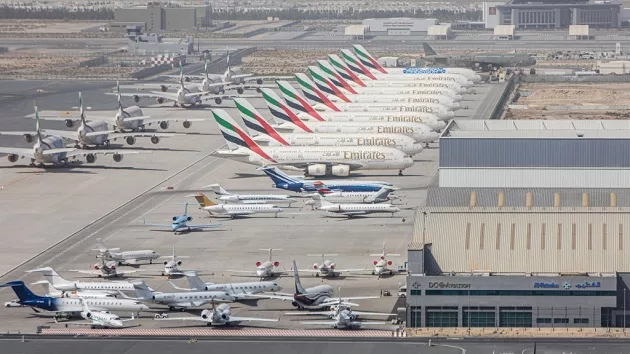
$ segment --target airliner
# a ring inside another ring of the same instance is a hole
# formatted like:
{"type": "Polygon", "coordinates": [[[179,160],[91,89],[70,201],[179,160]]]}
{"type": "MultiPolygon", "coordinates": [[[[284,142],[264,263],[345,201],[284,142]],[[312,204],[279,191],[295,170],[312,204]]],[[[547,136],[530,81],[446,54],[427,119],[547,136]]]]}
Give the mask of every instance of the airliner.
{"type": "MultiPolygon", "coordinates": [[[[395,122],[420,123],[427,126],[434,131],[440,131],[446,127],[447,122],[438,118],[434,115],[430,113],[412,112],[409,113],[395,112],[318,112],[320,117],[325,121],[336,122],[374,122],[378,123],[395,122]]],[[[313,121],[320,120],[309,114],[301,112],[294,113],[300,120],[313,121]]],[[[293,127],[289,129],[293,132],[293,127]]]]}
{"type": "Polygon", "coordinates": [[[25,285],[23,281],[13,281],[0,285],[0,287],[11,287],[18,297],[21,305],[52,312],[66,314],[68,319],[73,315],[80,314],[84,309],[81,303],[82,301],[91,307],[94,311],[128,311],[136,313],[150,310],[147,306],[137,301],[129,299],[103,298],[87,298],[83,299],[62,297],[62,298],[43,296],[39,296],[30,291],[25,285]]]}
{"type": "Polygon", "coordinates": [[[221,226],[221,224],[188,224],[193,218],[187,214],[187,209],[188,203],[186,203],[184,215],[180,216],[172,216],[172,224],[146,223],[145,221],[144,225],[149,226],[154,226],[158,227],[169,228],[176,234],[183,232],[189,232],[195,230],[202,230],[208,228],[213,228],[221,226]]]}
{"type": "Polygon", "coordinates": [[[234,297],[223,291],[206,291],[184,292],[173,293],[155,292],[148,288],[144,282],[145,281],[136,281],[132,284],[136,290],[137,298],[132,298],[135,300],[139,300],[168,306],[170,311],[177,309],[184,311],[189,308],[202,306],[214,301],[229,302],[234,301],[234,297]]]}
{"type": "Polygon", "coordinates": [[[38,272],[42,273],[44,277],[55,289],[63,291],[97,291],[106,292],[112,294],[116,294],[120,291],[134,291],[134,286],[130,283],[125,281],[109,282],[93,282],[73,281],[69,281],[60,277],[51,267],[46,267],[28,271],[26,273],[38,272]]]}
{"type": "Polygon", "coordinates": [[[423,150],[422,144],[418,144],[412,137],[401,134],[365,134],[357,133],[353,134],[333,133],[327,134],[307,133],[309,132],[284,134],[279,132],[265,120],[262,116],[250,103],[243,99],[235,99],[235,104],[248,130],[254,141],[262,145],[269,146],[382,146],[395,148],[404,152],[410,156],[417,154],[423,150]]]}
{"type": "Polygon", "coordinates": [[[279,204],[291,204],[297,201],[296,199],[292,198],[288,195],[272,194],[233,194],[224,189],[221,185],[217,184],[212,184],[204,187],[205,188],[211,188],[219,200],[229,203],[240,204],[266,204],[270,203],[279,204]]]}
{"type": "Polygon", "coordinates": [[[199,317],[173,317],[157,318],[154,320],[165,321],[171,320],[180,321],[196,321],[206,323],[207,326],[227,326],[238,325],[242,322],[260,321],[261,322],[278,322],[278,319],[271,319],[247,317],[232,316],[230,307],[225,303],[215,307],[214,302],[211,302],[212,306],[212,310],[204,309],[199,317]]]}
{"type": "Polygon", "coordinates": [[[353,121],[347,122],[325,121],[320,114],[316,111],[291,87],[289,88],[294,91],[282,90],[286,103],[285,105],[274,91],[266,88],[262,89],[263,96],[272,115],[272,119],[276,124],[273,128],[284,131],[290,129],[300,132],[312,133],[341,134],[370,134],[376,136],[380,136],[380,134],[402,134],[411,137],[417,142],[430,142],[439,139],[439,134],[433,131],[432,128],[421,123],[395,121],[389,122],[353,121]],[[312,121],[305,121],[299,118],[290,108],[296,109],[311,116],[316,119],[312,121]]]}
{"type": "Polygon", "coordinates": [[[222,217],[229,217],[233,219],[237,217],[249,216],[255,214],[274,214],[275,218],[280,213],[284,210],[272,204],[229,204],[217,203],[213,201],[204,194],[202,193],[191,195],[196,199],[199,204],[201,209],[206,210],[211,216],[222,217]]]}
{"type": "Polygon", "coordinates": [[[391,213],[392,218],[395,213],[400,211],[400,208],[396,207],[391,204],[334,204],[326,201],[321,195],[317,194],[312,196],[315,203],[314,204],[317,209],[336,214],[341,214],[350,218],[360,215],[365,215],[375,213],[391,213]]]}
{"type": "MultiPolygon", "coordinates": [[[[396,196],[389,194],[396,189],[395,188],[389,187],[382,187],[378,192],[353,192],[333,191],[327,188],[324,190],[319,188],[318,193],[312,195],[312,196],[319,195],[325,201],[330,203],[347,204],[352,203],[371,204],[389,202],[396,196]]],[[[313,199],[305,202],[306,205],[315,205],[316,201],[313,199]]]]}
{"type": "Polygon", "coordinates": [[[160,258],[162,256],[153,250],[120,251],[120,248],[107,248],[99,238],[96,248],[92,250],[100,253],[95,257],[99,258],[101,257],[108,261],[115,261],[119,265],[135,265],[148,262],[149,264],[153,264],[153,260],[160,258]]]}
{"type": "Polygon", "coordinates": [[[174,288],[178,290],[189,291],[223,291],[234,297],[235,301],[259,300],[259,297],[253,297],[250,295],[268,292],[276,292],[282,289],[275,281],[261,281],[255,282],[233,283],[216,284],[214,283],[206,283],[201,280],[195,271],[186,271],[182,274],[187,277],[190,288],[182,288],[175,285],[169,281],[174,288]]]}
{"type": "Polygon", "coordinates": [[[224,110],[213,109],[212,113],[227,143],[229,150],[218,150],[212,153],[213,156],[232,159],[243,162],[260,166],[265,166],[271,164],[303,169],[308,175],[317,176],[333,175],[338,176],[348,176],[353,170],[394,169],[398,170],[401,176],[403,170],[413,165],[413,160],[403,152],[394,148],[369,146],[353,147],[268,147],[262,148],[245,132],[233,120],[224,110]]]}
{"type": "MultiPolygon", "coordinates": [[[[55,166],[61,165],[66,166],[69,164],[70,160],[79,157],[84,157],[88,163],[92,163],[96,161],[96,156],[100,154],[105,155],[111,154],[115,162],[122,161],[124,154],[137,154],[141,151],[101,150],[83,150],[66,147],[63,138],[58,136],[53,135],[43,138],[43,132],[40,128],[39,118],[36,106],[35,108],[36,126],[35,136],[36,138],[33,148],[22,148],[0,147],[0,153],[6,154],[9,161],[13,163],[17,162],[21,158],[26,158],[31,160],[31,166],[39,165],[41,168],[48,164],[55,166]]],[[[32,141],[33,137],[29,134],[24,134],[26,141],[32,141]]],[[[10,131],[5,133],[13,135],[10,131]]]]}
{"type": "Polygon", "coordinates": [[[269,257],[267,261],[257,261],[255,265],[256,265],[256,270],[254,271],[232,270],[228,270],[229,272],[249,274],[249,275],[258,277],[261,281],[266,278],[277,277],[287,273],[279,269],[280,263],[279,261],[273,259],[272,251],[279,251],[282,249],[276,249],[270,248],[268,249],[259,249],[262,251],[268,251],[269,257]]]}
{"type": "Polygon", "coordinates": [[[108,311],[104,311],[94,310],[90,309],[87,300],[79,297],[79,300],[84,310],[80,312],[80,316],[89,323],[72,322],[73,325],[89,325],[92,329],[99,328],[122,328],[125,322],[136,320],[133,316],[129,319],[123,320],[117,315],[113,314],[108,311]]]}
{"type": "Polygon", "coordinates": [[[450,97],[442,95],[425,95],[415,94],[411,95],[395,94],[375,94],[365,93],[358,95],[345,95],[328,79],[324,75],[317,67],[309,66],[308,68],[314,81],[310,81],[306,74],[300,73],[294,74],[299,78],[297,81],[303,92],[313,91],[317,94],[315,100],[325,102],[322,100],[318,100],[320,96],[324,96],[338,107],[337,103],[433,103],[440,104],[449,109],[456,110],[460,108],[460,104],[453,101],[450,97]]]}
{"type": "MultiPolygon", "coordinates": [[[[321,181],[315,180],[311,180],[297,179],[288,175],[274,166],[267,166],[260,169],[271,178],[274,183],[273,187],[285,190],[289,190],[295,192],[316,192],[324,185],[321,181]]],[[[374,181],[352,180],[342,179],[344,180],[326,180],[326,186],[331,189],[336,191],[353,192],[374,192],[378,191],[385,186],[394,186],[390,183],[381,181],[374,181]]]]}

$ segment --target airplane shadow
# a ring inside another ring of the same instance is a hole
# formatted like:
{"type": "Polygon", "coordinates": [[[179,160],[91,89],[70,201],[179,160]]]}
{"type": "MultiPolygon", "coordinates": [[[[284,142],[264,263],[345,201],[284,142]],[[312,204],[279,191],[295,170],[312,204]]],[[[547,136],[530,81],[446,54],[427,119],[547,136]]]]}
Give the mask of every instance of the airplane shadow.
{"type": "Polygon", "coordinates": [[[209,133],[193,132],[189,132],[185,134],[187,135],[191,135],[208,136],[219,136],[222,134],[218,133],[209,133]]]}
{"type": "Polygon", "coordinates": [[[126,150],[133,151],[137,150],[144,151],[163,151],[182,152],[200,152],[199,150],[187,149],[177,149],[162,147],[164,148],[155,148],[139,147],[123,145],[119,145],[121,146],[114,147],[118,150],[126,150]]]}
{"type": "Polygon", "coordinates": [[[415,159],[412,161],[417,162],[433,162],[433,160],[420,159],[416,160],[415,159]]]}
{"type": "Polygon", "coordinates": [[[266,175],[247,173],[237,173],[239,172],[235,173],[236,177],[231,177],[228,179],[236,179],[247,178],[251,178],[262,177],[266,175]]]}

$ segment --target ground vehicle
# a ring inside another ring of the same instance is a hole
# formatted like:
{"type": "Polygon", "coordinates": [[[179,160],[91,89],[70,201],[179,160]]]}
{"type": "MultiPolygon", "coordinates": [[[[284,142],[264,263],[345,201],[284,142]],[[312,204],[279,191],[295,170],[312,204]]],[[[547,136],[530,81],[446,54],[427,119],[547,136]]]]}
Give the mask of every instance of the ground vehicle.
{"type": "Polygon", "coordinates": [[[404,285],[400,287],[398,291],[398,297],[401,298],[406,298],[407,293],[407,289],[406,285],[404,285]]]}

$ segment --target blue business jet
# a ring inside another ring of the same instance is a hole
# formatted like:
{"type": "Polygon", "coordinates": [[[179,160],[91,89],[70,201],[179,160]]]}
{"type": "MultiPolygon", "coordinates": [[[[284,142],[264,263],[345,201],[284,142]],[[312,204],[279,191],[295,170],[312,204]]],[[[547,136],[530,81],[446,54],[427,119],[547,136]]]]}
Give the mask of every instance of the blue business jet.
{"type": "Polygon", "coordinates": [[[188,222],[192,221],[192,217],[187,214],[188,203],[186,203],[184,215],[180,216],[172,216],[173,223],[169,224],[145,223],[145,225],[150,226],[154,226],[166,228],[170,228],[175,234],[183,232],[189,232],[195,230],[202,230],[206,228],[212,228],[221,226],[223,224],[188,224],[188,222]]]}

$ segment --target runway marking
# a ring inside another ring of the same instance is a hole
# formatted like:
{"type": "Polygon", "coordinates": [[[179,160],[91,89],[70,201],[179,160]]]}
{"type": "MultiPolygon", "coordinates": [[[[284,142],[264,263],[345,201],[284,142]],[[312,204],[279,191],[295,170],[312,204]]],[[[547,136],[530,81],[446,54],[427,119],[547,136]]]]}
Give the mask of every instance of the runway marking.
{"type": "Polygon", "coordinates": [[[4,189],[9,186],[19,182],[23,180],[28,177],[30,176],[26,175],[8,182],[2,185],[0,185],[0,189],[4,189]]]}
{"type": "Polygon", "coordinates": [[[120,329],[100,329],[70,328],[54,328],[42,329],[42,335],[71,335],[100,336],[183,336],[188,337],[192,336],[205,337],[221,336],[240,337],[249,337],[253,336],[268,337],[372,337],[404,338],[397,335],[396,331],[380,330],[335,330],[331,329],[321,330],[286,330],[264,329],[219,328],[191,328],[169,329],[140,329],[136,328],[120,329]]]}

